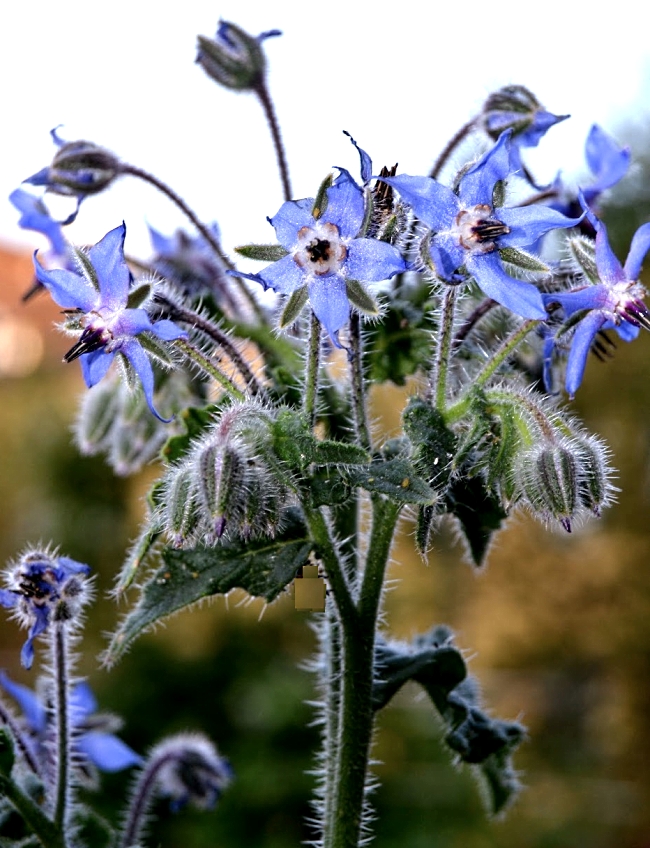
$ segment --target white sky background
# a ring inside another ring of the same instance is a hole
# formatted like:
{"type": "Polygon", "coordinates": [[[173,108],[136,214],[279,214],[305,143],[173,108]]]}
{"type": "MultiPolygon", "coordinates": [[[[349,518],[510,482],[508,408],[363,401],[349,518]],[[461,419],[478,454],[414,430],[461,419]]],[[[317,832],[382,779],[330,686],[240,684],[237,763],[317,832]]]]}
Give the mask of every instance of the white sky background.
{"type": "MultiPolygon", "coordinates": [[[[61,123],[60,135],[66,140],[87,139],[109,148],[124,160],[149,170],[174,187],[205,221],[218,220],[226,250],[245,242],[273,242],[275,237],[264,216],[275,214],[282,200],[274,156],[260,107],[253,95],[230,93],[214,84],[194,62],[197,33],[213,37],[219,17],[239,24],[253,34],[278,27],[284,36],[266,41],[271,86],[288,153],[295,197],[312,196],[332,165],[343,165],[358,174],[358,156],[341,132],[347,129],[372,156],[376,168],[398,162],[402,173],[426,174],[439,151],[460,126],[477,111],[489,92],[509,82],[527,85],[551,112],[573,114],[571,119],[555,127],[526,158],[539,180],[551,180],[560,167],[566,175],[584,171],[583,142],[593,121],[614,132],[621,118],[647,118],[650,104],[641,102],[650,76],[650,36],[632,0],[620,0],[597,11],[583,2],[549,0],[545,3],[400,0],[382,18],[379,3],[339,0],[252,2],[248,0],[188,0],[164,3],[147,0],[112,0],[93,5],[84,0],[26,0],[5,12],[0,34],[3,123],[0,172],[0,237],[5,243],[44,246],[41,237],[17,229],[17,213],[5,198],[26,177],[49,164],[55,149],[48,130],[61,123]]],[[[85,200],[78,219],[66,232],[77,243],[93,243],[124,219],[127,224],[127,252],[145,258],[150,254],[145,220],[167,234],[186,223],[180,213],[151,187],[131,178],[122,178],[107,193],[85,200]]]]}

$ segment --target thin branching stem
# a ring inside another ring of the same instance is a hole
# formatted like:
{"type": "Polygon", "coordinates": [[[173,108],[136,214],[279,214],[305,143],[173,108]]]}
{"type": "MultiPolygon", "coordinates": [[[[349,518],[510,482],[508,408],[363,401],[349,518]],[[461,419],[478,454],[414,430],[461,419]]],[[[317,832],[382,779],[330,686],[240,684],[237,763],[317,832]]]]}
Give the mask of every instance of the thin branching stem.
{"type": "Polygon", "coordinates": [[[228,394],[232,395],[236,399],[240,401],[245,400],[245,394],[237,388],[234,384],[218,367],[214,362],[194,346],[183,339],[177,339],[173,343],[186,357],[222,386],[228,394]]]}
{"type": "Polygon", "coordinates": [[[40,806],[33,801],[10,777],[0,773],[0,796],[5,798],[9,801],[22,817],[24,821],[36,836],[44,848],[66,848],[67,844],[64,832],[55,825],[47,816],[40,806]]]}
{"type": "Polygon", "coordinates": [[[36,775],[40,775],[40,768],[29,745],[16,721],[4,704],[0,700],[0,722],[8,727],[13,738],[25,763],[32,772],[36,775]]]}
{"type": "MultiPolygon", "coordinates": [[[[219,241],[210,230],[180,196],[172,188],[152,174],[138,167],[125,163],[120,163],[120,173],[130,175],[148,182],[168,197],[185,215],[191,222],[209,245],[226,268],[236,272],[236,267],[224,251],[219,241]]],[[[246,286],[241,278],[233,275],[241,293],[258,319],[262,320],[263,316],[258,302],[246,286]]]]}
{"type": "Polygon", "coordinates": [[[265,390],[253,373],[248,364],[230,337],[215,324],[195,311],[171,301],[162,294],[156,293],[155,302],[163,306],[166,312],[172,320],[178,320],[188,324],[210,338],[223,349],[246,384],[249,391],[254,395],[263,395],[265,390]]]}
{"type": "Polygon", "coordinates": [[[477,122],[477,118],[473,118],[461,127],[448,143],[436,160],[429,174],[430,178],[437,179],[442,171],[450,156],[456,148],[475,127],[477,122]]]}
{"type": "Polygon", "coordinates": [[[138,778],[127,814],[120,844],[123,848],[128,848],[138,843],[147,820],[147,813],[152,801],[158,775],[161,769],[169,762],[174,760],[175,755],[172,751],[163,756],[150,760],[138,778]]]}
{"type": "Polygon", "coordinates": [[[485,384],[509,357],[530,332],[535,327],[541,322],[537,320],[530,319],[525,321],[512,333],[504,339],[499,347],[491,356],[488,362],[472,382],[473,387],[479,387],[485,384]]]}
{"type": "Polygon", "coordinates": [[[267,87],[265,79],[262,77],[259,83],[255,87],[255,91],[262,107],[269,126],[277,159],[278,167],[282,184],[284,200],[287,201],[292,199],[292,194],[288,166],[286,156],[279,125],[275,112],[274,106],[267,87]]]}

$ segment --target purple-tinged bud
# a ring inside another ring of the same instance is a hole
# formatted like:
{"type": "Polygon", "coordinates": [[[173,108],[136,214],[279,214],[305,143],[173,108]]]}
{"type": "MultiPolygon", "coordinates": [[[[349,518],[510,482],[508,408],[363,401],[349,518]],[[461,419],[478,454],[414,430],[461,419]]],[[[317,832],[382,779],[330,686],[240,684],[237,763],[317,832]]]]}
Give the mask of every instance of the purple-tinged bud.
{"type": "Polygon", "coordinates": [[[212,742],[201,734],[181,733],[163,740],[153,748],[134,787],[121,842],[125,846],[141,845],[141,838],[148,819],[148,813],[155,796],[169,798],[172,811],[176,812],[188,804],[203,809],[213,809],[224,790],[232,782],[233,772],[228,760],[221,756],[212,742]]]}
{"type": "Polygon", "coordinates": [[[277,29],[263,33],[256,37],[250,35],[232,23],[220,21],[215,39],[198,36],[198,52],[196,61],[213,80],[229,89],[240,91],[253,91],[259,89],[266,73],[266,58],[261,44],[266,38],[282,34],[277,29]]]}
{"type": "Polygon", "coordinates": [[[596,516],[600,517],[602,509],[610,504],[615,488],[611,482],[613,471],[609,463],[609,449],[595,437],[586,435],[577,440],[577,449],[580,466],[579,499],[583,506],[596,516]]]}
{"type": "Polygon", "coordinates": [[[121,172],[119,160],[113,153],[91,142],[83,140],[71,142],[64,142],[56,135],[56,130],[52,130],[52,138],[59,148],[50,166],[42,170],[23,181],[33,185],[44,186],[50,191],[63,196],[76,197],[80,200],[89,195],[99,193],[108,187],[121,172]]]}
{"type": "Polygon", "coordinates": [[[90,567],[47,549],[27,551],[5,570],[6,589],[0,589],[0,605],[12,609],[21,626],[29,629],[28,638],[21,652],[21,662],[25,668],[30,668],[33,662],[34,650],[33,644],[36,637],[47,630],[52,622],[78,624],[83,606],[87,603],[91,595],[87,578],[90,567]]]}
{"type": "Polygon", "coordinates": [[[534,95],[525,86],[515,85],[508,85],[489,95],[483,106],[481,114],[482,125],[487,133],[495,142],[504,131],[511,129],[519,144],[528,147],[536,146],[543,135],[553,125],[566,119],[568,115],[557,116],[545,110],[534,95]]]}
{"type": "Polygon", "coordinates": [[[199,521],[199,515],[196,502],[196,490],[194,484],[194,473],[191,466],[180,466],[167,479],[165,488],[164,509],[167,533],[171,536],[173,547],[182,548],[192,540],[199,521]]]}
{"type": "Polygon", "coordinates": [[[580,480],[579,455],[576,450],[570,450],[568,446],[548,443],[542,444],[523,455],[520,460],[520,475],[523,491],[534,514],[544,520],[551,518],[557,519],[568,533],[572,528],[571,522],[580,508],[579,493],[580,480]]]}

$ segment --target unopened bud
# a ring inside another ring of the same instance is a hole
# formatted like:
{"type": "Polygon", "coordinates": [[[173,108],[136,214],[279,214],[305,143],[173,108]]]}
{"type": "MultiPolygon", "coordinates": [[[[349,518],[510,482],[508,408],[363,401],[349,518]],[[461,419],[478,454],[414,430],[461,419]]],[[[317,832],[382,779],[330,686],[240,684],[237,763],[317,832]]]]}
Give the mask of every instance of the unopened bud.
{"type": "Polygon", "coordinates": [[[577,448],[580,464],[579,498],[584,507],[599,518],[602,508],[606,507],[611,503],[613,487],[611,483],[612,469],[609,464],[607,448],[593,436],[579,439],[577,443],[577,448]]]}
{"type": "Polygon", "coordinates": [[[528,147],[534,147],[549,128],[555,124],[566,119],[568,115],[557,116],[544,110],[535,96],[525,86],[515,85],[508,85],[491,94],[484,103],[481,115],[483,126],[488,134],[495,142],[504,131],[511,129],[521,145],[528,147]]]}
{"type": "Polygon", "coordinates": [[[565,446],[546,443],[524,455],[520,461],[521,480],[524,492],[534,513],[545,520],[551,517],[557,519],[567,532],[571,532],[571,520],[581,505],[578,498],[580,482],[579,455],[565,446]]]}
{"type": "Polygon", "coordinates": [[[215,39],[210,39],[204,36],[198,36],[199,47],[196,61],[213,80],[227,88],[240,91],[258,89],[264,78],[266,71],[266,58],[261,45],[264,39],[281,33],[276,30],[266,32],[254,37],[232,23],[220,21],[215,39]]]}
{"type": "Polygon", "coordinates": [[[99,193],[108,187],[120,173],[120,162],[113,153],[91,142],[83,140],[71,142],[62,142],[53,129],[52,136],[59,148],[50,166],[27,178],[25,182],[35,185],[43,185],[53,193],[82,199],[89,195],[99,193]]]}

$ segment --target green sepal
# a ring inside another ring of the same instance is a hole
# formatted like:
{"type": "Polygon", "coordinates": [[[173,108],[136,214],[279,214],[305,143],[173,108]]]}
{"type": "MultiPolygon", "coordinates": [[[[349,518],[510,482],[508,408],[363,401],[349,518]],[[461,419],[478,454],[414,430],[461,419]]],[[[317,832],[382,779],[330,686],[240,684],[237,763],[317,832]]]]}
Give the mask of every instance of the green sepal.
{"type": "Polygon", "coordinates": [[[118,660],[135,638],[166,617],[204,599],[240,588],[253,597],[262,597],[268,602],[273,601],[294,578],[299,568],[307,562],[312,546],[298,510],[290,509],[285,512],[282,530],[274,539],[253,539],[246,542],[222,539],[215,547],[198,546],[189,550],[164,549],[161,554],[163,565],[145,582],[139,602],[123,621],[113,637],[104,658],[109,665],[118,660]]]}
{"type": "MultiPolygon", "coordinates": [[[[120,571],[113,594],[118,597],[131,586],[140,568],[147,558],[151,554],[162,534],[162,528],[157,521],[150,518],[129,550],[120,571]]],[[[157,497],[162,497],[164,489],[161,483],[156,483],[147,497],[152,501],[157,497]]]]}
{"type": "Polygon", "coordinates": [[[500,500],[489,487],[480,475],[471,477],[461,473],[454,479],[446,493],[446,510],[457,518],[473,562],[476,567],[481,567],[484,563],[493,534],[500,529],[507,515],[500,500]]]}
{"type": "Polygon", "coordinates": [[[537,257],[518,248],[507,247],[499,249],[499,254],[502,261],[525,271],[543,274],[550,274],[550,268],[537,257]]]}
{"type": "Polygon", "coordinates": [[[290,294],[282,310],[279,321],[279,328],[284,328],[291,325],[299,316],[308,301],[308,291],[307,284],[299,287],[290,294]]]}
{"type": "Polygon", "coordinates": [[[346,291],[348,299],[352,305],[364,313],[375,316],[379,314],[379,307],[376,301],[362,285],[358,280],[346,279],[346,291]]]}
{"type": "MultiPolygon", "coordinates": [[[[164,365],[169,367],[173,367],[174,361],[170,353],[169,343],[166,343],[160,340],[152,333],[146,331],[138,334],[138,340],[146,352],[164,365]]],[[[135,381],[138,382],[139,378],[135,381]]]]}
{"type": "Polygon", "coordinates": [[[327,192],[333,183],[333,174],[329,174],[322,182],[317,192],[312,208],[312,215],[315,220],[319,219],[326,210],[328,201],[327,192]]]}
{"type": "Polygon", "coordinates": [[[148,283],[142,283],[130,291],[127,298],[127,308],[140,308],[145,301],[150,297],[152,290],[152,286],[148,283]]]}
{"type": "Polygon", "coordinates": [[[0,772],[8,778],[11,774],[15,759],[13,738],[6,728],[0,728],[0,772]]]}
{"type": "Polygon", "coordinates": [[[601,282],[600,277],[596,263],[595,252],[595,242],[591,239],[580,235],[571,237],[567,241],[568,246],[571,254],[589,281],[595,285],[601,282]]]}
{"type": "Polygon", "coordinates": [[[382,460],[374,461],[368,466],[352,468],[349,472],[349,478],[351,483],[362,488],[371,493],[386,495],[392,500],[398,503],[433,504],[438,496],[424,480],[418,476],[414,467],[407,459],[395,458],[387,461],[382,460]]]}
{"type": "MultiPolygon", "coordinates": [[[[505,205],[506,195],[506,181],[502,179],[495,183],[492,194],[492,205],[495,210],[505,205]]],[[[497,212],[494,214],[498,216],[497,212]]]]}
{"type": "Polygon", "coordinates": [[[161,450],[161,454],[165,462],[170,465],[179,462],[190,450],[194,442],[200,438],[208,427],[214,423],[216,414],[220,408],[220,404],[212,404],[202,407],[190,407],[181,411],[177,417],[185,427],[184,433],[169,438],[161,450]]]}
{"type": "Polygon", "coordinates": [[[274,262],[279,260],[288,255],[288,251],[280,245],[251,244],[235,247],[234,249],[236,253],[248,259],[269,262],[274,262]]]}
{"type": "Polygon", "coordinates": [[[84,250],[73,245],[69,245],[69,247],[72,252],[82,274],[99,293],[100,287],[96,271],[90,260],[88,253],[84,250]]]}

